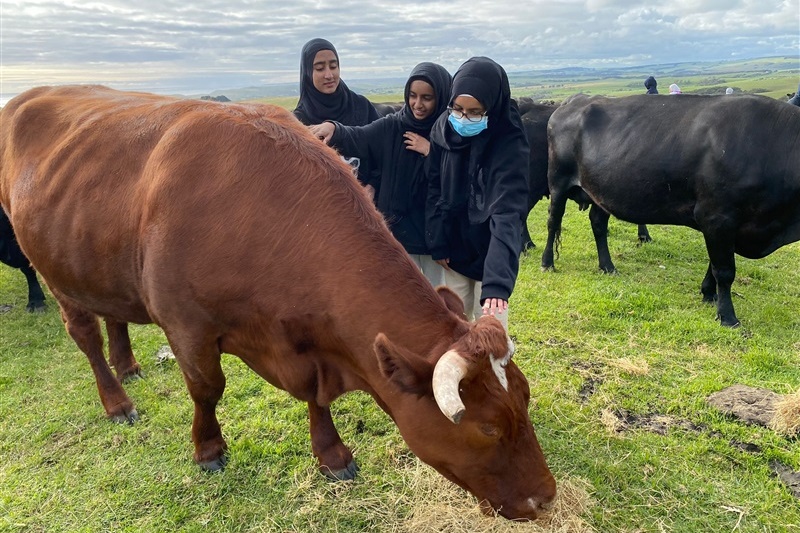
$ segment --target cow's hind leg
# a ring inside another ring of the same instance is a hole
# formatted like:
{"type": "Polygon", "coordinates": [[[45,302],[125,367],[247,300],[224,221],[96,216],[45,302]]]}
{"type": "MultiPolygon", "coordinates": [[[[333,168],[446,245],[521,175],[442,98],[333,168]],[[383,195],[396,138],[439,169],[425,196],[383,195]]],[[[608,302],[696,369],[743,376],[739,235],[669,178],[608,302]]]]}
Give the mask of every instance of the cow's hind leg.
{"type": "Polygon", "coordinates": [[[560,241],[562,222],[566,207],[566,203],[568,199],[566,192],[552,192],[550,201],[547,226],[548,232],[545,248],[542,255],[541,265],[542,271],[555,270],[554,263],[554,256],[560,241]]]}
{"type": "Polygon", "coordinates": [[[123,383],[132,379],[141,377],[141,367],[134,357],[131,346],[127,323],[107,318],[105,320],[108,337],[109,351],[109,359],[112,366],[115,370],[118,380],[123,383]]]}
{"type": "Polygon", "coordinates": [[[318,459],[320,471],[328,478],[334,480],[353,480],[358,469],[351,452],[343,443],[334,425],[329,407],[322,407],[313,402],[308,402],[312,451],[314,455],[318,459]]]}
{"type": "Polygon", "coordinates": [[[222,435],[220,426],[215,412],[216,406],[223,394],[226,382],[221,365],[221,355],[218,345],[217,339],[204,338],[201,333],[193,333],[189,330],[179,333],[167,331],[167,336],[182,372],[194,405],[194,412],[192,428],[192,438],[195,448],[193,459],[205,471],[218,471],[223,469],[227,462],[227,445],[222,435]]]}
{"type": "Polygon", "coordinates": [[[714,276],[711,262],[710,262],[705,276],[701,284],[701,292],[704,302],[709,303],[714,303],[717,299],[717,282],[714,276]]]}
{"type": "Polygon", "coordinates": [[[606,273],[615,273],[616,269],[611,258],[608,246],[608,224],[610,215],[596,204],[592,204],[590,209],[589,216],[597,250],[600,270],[606,273]]]}
{"type": "Polygon", "coordinates": [[[41,286],[37,278],[35,270],[29,265],[25,265],[19,269],[25,275],[28,286],[28,303],[25,309],[29,312],[44,312],[46,309],[45,296],[41,286]]]}
{"type": "Polygon", "coordinates": [[[95,377],[100,398],[108,417],[116,423],[133,423],[139,418],[132,402],[111,370],[103,352],[103,343],[99,321],[96,315],[74,305],[62,297],[56,296],[60,305],[62,318],[69,334],[74,340],[79,348],[86,354],[95,377]]]}

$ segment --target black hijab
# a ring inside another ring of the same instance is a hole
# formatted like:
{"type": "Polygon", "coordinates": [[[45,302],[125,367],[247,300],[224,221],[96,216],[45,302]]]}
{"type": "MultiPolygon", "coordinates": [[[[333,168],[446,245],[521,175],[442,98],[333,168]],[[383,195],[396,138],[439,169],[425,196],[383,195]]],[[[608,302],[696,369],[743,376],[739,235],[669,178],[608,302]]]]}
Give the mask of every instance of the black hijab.
{"type": "Polygon", "coordinates": [[[429,136],[431,129],[439,116],[444,112],[449,102],[452,81],[452,77],[446,69],[440,65],[429,62],[422,62],[413,68],[404,89],[404,105],[400,112],[401,122],[406,129],[427,137],[429,136]],[[412,83],[418,80],[424,81],[433,87],[436,100],[436,108],[432,114],[422,120],[416,119],[409,105],[409,94],[412,83]]]}
{"type": "Polygon", "coordinates": [[[393,153],[387,160],[394,162],[391,169],[384,168],[382,182],[377,201],[378,208],[384,213],[392,215],[405,215],[411,207],[415,197],[420,193],[424,177],[424,158],[415,152],[407,150],[402,133],[410,131],[428,138],[431,130],[439,115],[444,112],[449,102],[452,78],[445,68],[435,63],[423,62],[414,67],[405,86],[404,93],[404,106],[397,114],[401,130],[391,149],[393,153]],[[417,80],[425,81],[433,88],[437,106],[432,114],[421,120],[415,118],[409,104],[410,85],[417,80]]]}
{"type": "Polygon", "coordinates": [[[339,61],[339,56],[333,45],[325,39],[315,38],[305,44],[302,49],[300,71],[300,94],[298,103],[295,109],[295,114],[307,125],[319,124],[327,120],[333,120],[349,126],[356,126],[368,124],[379,117],[374,107],[365,97],[350,90],[341,78],[335,92],[331,94],[322,93],[315,88],[313,82],[313,64],[316,54],[322,50],[331,50],[339,61]]]}
{"type": "Polygon", "coordinates": [[[647,94],[658,94],[657,87],[657,80],[652,76],[650,76],[645,80],[644,85],[647,89],[647,94]]]}
{"type": "Polygon", "coordinates": [[[455,74],[448,106],[459,95],[470,95],[475,98],[485,107],[488,120],[487,129],[474,137],[460,137],[450,125],[447,111],[439,116],[431,131],[431,141],[443,148],[441,167],[441,206],[444,211],[459,211],[468,208],[470,222],[476,224],[483,223],[499,209],[508,212],[519,212],[524,216],[527,200],[517,189],[520,185],[505,180],[519,170],[516,166],[521,165],[526,176],[529,147],[518,108],[510,96],[510,88],[507,74],[499,64],[486,57],[473,57],[464,63],[455,74]]]}

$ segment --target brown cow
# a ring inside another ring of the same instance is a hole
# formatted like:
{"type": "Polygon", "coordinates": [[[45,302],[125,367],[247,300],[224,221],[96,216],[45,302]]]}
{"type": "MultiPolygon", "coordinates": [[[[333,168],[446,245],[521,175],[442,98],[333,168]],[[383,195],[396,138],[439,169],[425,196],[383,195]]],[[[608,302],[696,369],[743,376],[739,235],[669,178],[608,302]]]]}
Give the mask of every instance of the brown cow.
{"type": "Polygon", "coordinates": [[[58,299],[68,332],[89,358],[109,418],[135,421],[135,408],[106,362],[97,316],[106,319],[111,362],[120,378],[138,371],[127,334],[127,323],[155,323],[165,331],[195,405],[192,433],[195,461],[209,471],[224,467],[226,448],[214,410],[226,385],[219,358],[222,352],[235,354],[266,380],[308,404],[312,450],[322,470],[339,479],[354,477],[356,463],[334,427],[328,405],[347,390],[366,390],[393,419],[412,452],[450,480],[476,495],[485,511],[494,509],[507,518],[533,519],[555,499],[555,481],[546,464],[528,415],[529,388],[525,377],[510,359],[511,345],[499,322],[488,317],[471,324],[459,317],[463,309],[455,295],[445,289],[436,294],[393,237],[346,165],[287,112],[274,106],[222,104],[116,91],[102,87],[35,88],[10,101],[0,115],[0,199],[18,232],[19,243],[58,299]]]}

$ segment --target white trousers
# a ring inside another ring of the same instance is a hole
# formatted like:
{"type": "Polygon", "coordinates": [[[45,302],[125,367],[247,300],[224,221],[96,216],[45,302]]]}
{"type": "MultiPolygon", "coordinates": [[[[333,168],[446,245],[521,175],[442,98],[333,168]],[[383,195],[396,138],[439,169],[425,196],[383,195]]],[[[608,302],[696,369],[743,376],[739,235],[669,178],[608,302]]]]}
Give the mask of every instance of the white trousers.
{"type": "MultiPolygon", "coordinates": [[[[483,310],[480,304],[481,289],[482,285],[480,281],[474,280],[460,274],[453,270],[445,269],[445,285],[455,292],[462,300],[465,306],[465,311],[468,321],[476,320],[483,315],[483,310]]],[[[508,310],[494,315],[503,325],[504,329],[508,332],[508,310]]]]}
{"type": "Polygon", "coordinates": [[[445,269],[433,260],[431,255],[409,254],[412,260],[430,282],[433,287],[435,287],[446,284],[445,279],[445,269]]]}

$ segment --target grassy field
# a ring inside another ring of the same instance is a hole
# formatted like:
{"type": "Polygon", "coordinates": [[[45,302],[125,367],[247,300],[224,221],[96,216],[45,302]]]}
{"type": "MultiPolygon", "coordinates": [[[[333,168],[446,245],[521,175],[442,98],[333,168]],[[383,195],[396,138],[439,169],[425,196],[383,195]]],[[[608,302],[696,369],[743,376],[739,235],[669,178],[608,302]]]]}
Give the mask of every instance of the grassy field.
{"type": "Polygon", "coordinates": [[[229,384],[217,412],[230,448],[230,465],[220,474],[204,474],[192,463],[190,433],[192,405],[175,361],[158,362],[155,354],[166,338],[153,326],[131,326],[133,348],[143,366],[146,378],[125,385],[142,418],[133,426],[114,425],[105,418],[87,361],[65,332],[52,299],[45,315],[27,315],[24,278],[16,271],[0,266],[0,303],[14,306],[0,318],[0,532],[192,531],[347,532],[507,531],[688,532],[800,532],[800,503],[771,471],[773,461],[800,471],[800,440],[726,417],[705,403],[708,395],[736,382],[788,394],[800,389],[800,244],[790,245],[759,261],[739,259],[733,299],[743,327],[727,330],[714,321],[714,309],[702,303],[698,288],[708,263],[700,234],[685,228],[652,226],[653,243],[637,247],[634,226],[612,220],[609,242],[620,275],[600,275],[587,215],[570,203],[565,220],[562,251],[553,274],[539,269],[547,205],[538,205],[528,221],[538,248],[524,258],[512,303],[511,331],[517,342],[516,361],[530,381],[532,392],[531,419],[560,488],[559,506],[548,519],[525,525],[481,516],[474,500],[413,457],[388,417],[363,393],[350,394],[334,403],[334,417],[344,440],[352,447],[362,470],[355,482],[331,484],[318,475],[310,450],[305,406],[265,383],[233,356],[222,357],[229,384]]]}

